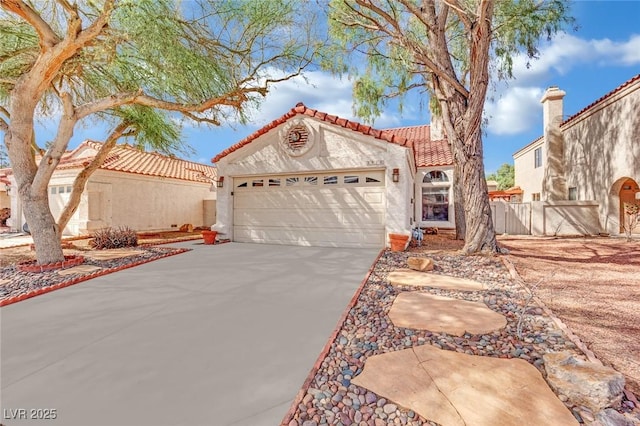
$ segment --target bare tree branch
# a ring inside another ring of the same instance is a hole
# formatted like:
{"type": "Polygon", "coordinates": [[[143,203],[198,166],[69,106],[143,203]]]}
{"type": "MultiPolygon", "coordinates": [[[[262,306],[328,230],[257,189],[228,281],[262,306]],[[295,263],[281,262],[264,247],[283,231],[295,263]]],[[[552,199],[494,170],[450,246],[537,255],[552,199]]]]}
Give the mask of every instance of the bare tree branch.
{"type": "Polygon", "coordinates": [[[30,190],[35,194],[44,187],[46,188],[51,177],[67,147],[70,139],[73,134],[74,127],[78,120],[74,110],[71,96],[67,93],[63,93],[61,97],[63,108],[63,114],[58,127],[58,131],[51,145],[41,160],[30,190]]]}
{"type": "Polygon", "coordinates": [[[60,39],[50,26],[42,19],[42,17],[29,6],[20,0],[0,0],[0,7],[19,16],[31,25],[35,29],[38,34],[40,41],[41,50],[46,51],[58,43],[60,39]]]}
{"type": "Polygon", "coordinates": [[[60,215],[57,221],[57,225],[62,232],[71,218],[77,209],[79,205],[84,188],[90,176],[102,165],[120,137],[122,137],[129,126],[129,123],[121,123],[114,129],[104,142],[96,155],[91,161],[75,178],[72,191],[69,200],[60,215]]]}
{"type": "Polygon", "coordinates": [[[464,26],[466,31],[470,32],[472,28],[472,21],[469,19],[468,12],[466,12],[458,0],[442,0],[444,4],[448,6],[454,10],[464,26]]]}

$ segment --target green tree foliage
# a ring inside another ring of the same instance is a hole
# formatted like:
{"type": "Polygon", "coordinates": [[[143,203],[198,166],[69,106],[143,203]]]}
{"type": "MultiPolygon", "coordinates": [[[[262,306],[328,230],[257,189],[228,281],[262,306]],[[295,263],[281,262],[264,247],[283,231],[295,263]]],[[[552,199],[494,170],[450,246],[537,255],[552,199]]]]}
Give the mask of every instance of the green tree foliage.
{"type": "Polygon", "coordinates": [[[515,170],[514,166],[507,163],[503,163],[498,169],[497,172],[490,174],[485,178],[488,180],[493,180],[498,182],[498,190],[505,190],[510,188],[514,186],[515,182],[515,170]]]}
{"type": "Polygon", "coordinates": [[[568,15],[567,2],[559,0],[381,0],[330,0],[329,27],[333,42],[331,60],[323,65],[337,72],[348,71],[354,78],[354,110],[361,118],[372,121],[391,98],[402,98],[409,90],[418,89],[435,98],[455,160],[454,197],[456,201],[456,226],[464,228],[465,242],[463,252],[498,251],[484,177],[482,137],[482,115],[488,87],[492,78],[510,78],[513,57],[521,51],[530,58],[538,57],[537,45],[542,38],[551,36],[572,20],[568,15]],[[366,64],[362,67],[354,57],[363,58],[366,64]]]}
{"type": "MultiPolygon", "coordinates": [[[[169,0],[102,0],[71,2],[64,0],[0,0],[0,126],[13,165],[25,216],[33,235],[38,262],[43,263],[59,261],[62,257],[59,241],[64,222],[56,224],[50,213],[47,197],[48,182],[78,123],[95,120],[108,123],[111,131],[105,138],[104,149],[108,151],[120,137],[130,137],[137,146],[169,152],[181,149],[180,124],[183,119],[209,125],[246,120],[248,110],[256,107],[272,85],[297,75],[311,63],[319,38],[312,32],[314,15],[298,0],[197,0],[181,2],[169,0]],[[34,130],[35,120],[46,116],[58,119],[57,133],[52,141],[45,142],[34,130]]],[[[84,173],[81,181],[76,181],[71,199],[79,198],[89,173],[84,173]]]]}

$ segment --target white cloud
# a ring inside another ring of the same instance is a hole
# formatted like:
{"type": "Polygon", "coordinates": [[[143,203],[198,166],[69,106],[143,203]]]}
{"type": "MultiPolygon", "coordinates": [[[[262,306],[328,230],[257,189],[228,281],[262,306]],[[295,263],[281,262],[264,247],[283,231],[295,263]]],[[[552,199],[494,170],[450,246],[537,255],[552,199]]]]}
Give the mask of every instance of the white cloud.
{"type": "MultiPolygon", "coordinates": [[[[358,121],[363,121],[353,114],[352,88],[354,83],[345,76],[336,76],[327,72],[317,71],[310,71],[305,74],[274,85],[260,106],[259,110],[252,113],[252,123],[258,127],[262,126],[286,113],[299,102],[303,102],[307,107],[351,120],[358,121]]],[[[402,120],[415,113],[412,108],[406,107],[402,118],[396,112],[386,111],[375,120],[374,126],[378,128],[386,128],[400,125],[402,120]]]]}
{"type": "Polygon", "coordinates": [[[539,101],[542,95],[542,89],[537,87],[515,87],[509,90],[500,98],[495,102],[487,102],[485,106],[485,117],[490,121],[487,129],[490,133],[498,135],[508,135],[521,133],[530,130],[532,126],[540,122],[542,112],[539,101]]]}
{"type": "Polygon", "coordinates": [[[516,82],[521,85],[527,84],[541,79],[554,72],[564,75],[582,64],[595,64],[601,66],[614,66],[618,65],[629,66],[640,64],[640,35],[632,35],[627,41],[617,42],[609,39],[589,40],[582,39],[566,33],[560,33],[557,37],[540,48],[539,59],[530,60],[524,55],[517,55],[513,61],[513,72],[516,82]]]}
{"type": "Polygon", "coordinates": [[[562,32],[550,42],[543,45],[540,49],[539,59],[530,60],[524,55],[518,55],[513,60],[513,70],[514,80],[497,83],[491,95],[492,99],[486,100],[484,117],[488,119],[487,132],[497,135],[513,135],[531,130],[535,126],[541,126],[541,104],[539,103],[545,88],[554,75],[564,76],[572,72],[580,72],[579,67],[589,64],[599,67],[622,66],[632,66],[640,63],[640,35],[631,35],[627,41],[613,41],[609,39],[586,40],[562,32]]]}

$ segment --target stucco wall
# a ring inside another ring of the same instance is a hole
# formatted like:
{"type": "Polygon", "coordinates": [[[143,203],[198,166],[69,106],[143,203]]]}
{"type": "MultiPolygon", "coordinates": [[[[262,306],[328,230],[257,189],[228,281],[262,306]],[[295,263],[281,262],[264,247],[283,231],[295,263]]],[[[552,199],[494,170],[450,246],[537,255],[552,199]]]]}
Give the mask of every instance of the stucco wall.
{"type": "Polygon", "coordinates": [[[514,185],[520,187],[523,191],[523,195],[522,202],[532,201],[532,194],[542,192],[542,184],[544,176],[544,169],[546,153],[544,146],[544,140],[540,139],[514,154],[514,164],[515,172],[514,185]],[[541,148],[542,156],[542,166],[535,168],[535,157],[534,152],[536,148],[541,148]]]}
{"type": "Polygon", "coordinates": [[[203,199],[215,199],[215,192],[210,192],[210,185],[206,184],[165,178],[150,177],[100,170],[92,175],[86,187],[87,202],[83,205],[87,210],[82,214],[88,230],[106,226],[128,226],[136,230],[152,230],[171,229],[172,224],[179,226],[188,223],[198,226],[210,225],[205,223],[204,206],[203,199]],[[102,198],[94,203],[93,197],[102,198]]]}
{"type": "Polygon", "coordinates": [[[409,149],[346,129],[330,125],[309,117],[298,116],[293,119],[302,121],[312,132],[314,142],[310,150],[301,156],[290,156],[280,145],[279,131],[286,123],[255,139],[251,143],[221,159],[217,164],[219,176],[224,176],[224,188],[219,188],[217,197],[217,222],[224,227],[228,238],[233,238],[233,205],[231,193],[233,189],[233,177],[242,176],[295,173],[311,171],[343,171],[369,169],[385,169],[387,208],[385,222],[386,233],[410,233],[412,213],[413,182],[409,149]],[[393,168],[399,168],[399,182],[394,183],[392,179],[393,168]]]}
{"type": "Polygon", "coordinates": [[[591,201],[553,201],[542,202],[532,202],[531,227],[531,231],[532,235],[543,236],[541,235],[556,236],[581,235],[595,235],[600,232],[600,228],[598,208],[598,203],[591,201]]]}
{"type": "Polygon", "coordinates": [[[577,120],[572,121],[562,127],[566,142],[565,153],[567,187],[577,187],[578,200],[596,200],[600,202],[599,214],[603,229],[612,234],[618,234],[620,213],[618,193],[620,189],[617,183],[628,177],[640,182],[640,104],[640,81],[636,81],[632,86],[625,89],[577,120]]]}
{"type": "Polygon", "coordinates": [[[10,208],[11,206],[11,201],[9,195],[7,195],[6,191],[0,191],[0,209],[3,208],[10,208]]]}

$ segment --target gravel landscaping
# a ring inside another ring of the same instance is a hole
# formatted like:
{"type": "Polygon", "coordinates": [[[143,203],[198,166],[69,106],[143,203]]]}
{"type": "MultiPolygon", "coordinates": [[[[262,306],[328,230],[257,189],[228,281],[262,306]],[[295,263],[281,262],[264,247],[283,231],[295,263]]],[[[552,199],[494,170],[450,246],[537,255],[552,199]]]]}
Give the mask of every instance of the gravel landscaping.
{"type": "Polygon", "coordinates": [[[180,249],[165,247],[144,246],[130,249],[139,253],[128,256],[105,260],[98,260],[86,256],[82,266],[96,267],[94,271],[88,272],[82,271],[70,274],[60,274],[61,270],[55,270],[43,272],[22,272],[14,265],[0,268],[0,307],[53,290],[77,283],[88,279],[145,263],[165,257],[185,252],[188,249],[180,249]]]}
{"type": "Polygon", "coordinates": [[[354,305],[349,311],[319,365],[318,371],[313,371],[284,421],[289,426],[309,426],[326,424],[361,425],[412,425],[435,424],[373,393],[351,383],[351,379],[359,374],[369,356],[427,344],[446,350],[481,356],[524,359],[543,372],[542,354],[570,350],[579,352],[574,344],[540,306],[536,306],[523,286],[515,282],[499,257],[460,256],[450,252],[428,253],[415,248],[412,252],[395,252],[385,251],[375,265],[354,305]],[[441,333],[396,327],[390,321],[388,313],[394,299],[400,291],[420,291],[470,301],[483,301],[493,310],[506,316],[507,326],[497,331],[480,335],[465,334],[459,337],[441,333]],[[406,267],[406,259],[410,256],[429,256],[435,260],[434,273],[471,279],[487,284],[488,291],[451,291],[432,288],[418,290],[414,287],[392,287],[386,279],[390,271],[406,267]]]}

